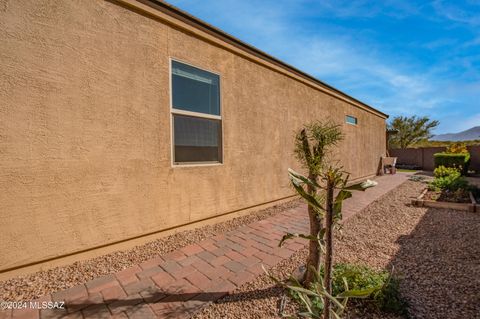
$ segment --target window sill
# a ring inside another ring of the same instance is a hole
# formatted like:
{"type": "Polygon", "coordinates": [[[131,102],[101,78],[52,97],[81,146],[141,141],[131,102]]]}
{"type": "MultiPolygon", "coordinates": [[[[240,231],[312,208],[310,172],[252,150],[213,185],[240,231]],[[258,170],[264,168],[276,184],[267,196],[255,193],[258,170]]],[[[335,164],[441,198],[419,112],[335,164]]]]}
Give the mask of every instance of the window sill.
{"type": "Polygon", "coordinates": [[[217,166],[221,166],[225,163],[217,162],[214,162],[210,163],[179,163],[177,164],[173,163],[172,166],[173,168],[192,167],[202,167],[217,166]]]}

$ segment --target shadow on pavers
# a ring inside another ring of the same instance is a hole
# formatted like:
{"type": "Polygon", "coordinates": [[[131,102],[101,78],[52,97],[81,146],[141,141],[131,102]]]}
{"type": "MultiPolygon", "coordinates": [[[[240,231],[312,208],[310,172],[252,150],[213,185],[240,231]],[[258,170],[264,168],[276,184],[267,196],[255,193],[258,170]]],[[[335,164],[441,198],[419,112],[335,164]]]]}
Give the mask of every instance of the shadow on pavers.
{"type": "MultiPolygon", "coordinates": [[[[189,317],[210,303],[228,295],[228,298],[222,299],[222,303],[235,302],[247,300],[261,299],[279,295],[279,290],[283,289],[275,286],[251,291],[230,294],[224,291],[208,292],[196,292],[174,293],[162,291],[161,289],[152,287],[142,291],[138,294],[132,295],[122,299],[114,299],[106,301],[90,302],[76,302],[66,303],[67,313],[82,312],[84,317],[88,318],[92,317],[99,318],[110,318],[110,313],[116,314],[123,312],[129,316],[141,318],[159,317],[164,318],[178,318],[189,317]]],[[[41,319],[48,314],[48,318],[60,318],[66,315],[65,311],[51,310],[42,311],[41,319]]]]}

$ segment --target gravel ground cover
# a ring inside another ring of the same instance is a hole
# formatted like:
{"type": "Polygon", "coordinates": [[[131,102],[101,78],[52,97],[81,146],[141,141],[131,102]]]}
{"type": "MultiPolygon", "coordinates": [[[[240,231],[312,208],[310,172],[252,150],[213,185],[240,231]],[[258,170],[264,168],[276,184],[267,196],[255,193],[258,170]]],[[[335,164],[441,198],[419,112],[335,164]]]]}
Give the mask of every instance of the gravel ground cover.
{"type": "Polygon", "coordinates": [[[296,207],[301,203],[299,199],[297,199],[224,222],[178,233],[135,247],[129,250],[119,251],[97,257],[89,260],[76,262],[72,264],[13,278],[5,281],[0,281],[0,300],[7,301],[29,301],[50,293],[72,287],[78,284],[84,283],[97,277],[120,271],[133,265],[138,264],[157,256],[166,254],[170,252],[225,232],[233,230],[243,225],[267,218],[292,207],[296,207]]]}
{"type": "MultiPolygon", "coordinates": [[[[336,262],[348,262],[368,265],[377,269],[385,268],[391,270],[393,266],[396,274],[403,278],[400,289],[402,295],[409,305],[408,309],[409,317],[430,319],[441,318],[480,318],[480,295],[478,291],[480,284],[480,214],[453,210],[416,207],[410,205],[411,199],[417,197],[425,186],[422,182],[407,181],[396,189],[388,193],[345,222],[342,233],[335,238],[336,262]]],[[[194,315],[194,319],[217,318],[279,318],[278,305],[284,294],[282,289],[274,286],[271,280],[264,274],[254,280],[240,287],[231,295],[227,296],[194,315]]],[[[285,278],[305,261],[307,250],[302,250],[270,270],[276,277],[285,278]]],[[[347,318],[372,318],[395,319],[397,316],[359,307],[352,307],[347,318]]],[[[290,301],[286,308],[286,313],[294,313],[295,307],[290,301]]]]}

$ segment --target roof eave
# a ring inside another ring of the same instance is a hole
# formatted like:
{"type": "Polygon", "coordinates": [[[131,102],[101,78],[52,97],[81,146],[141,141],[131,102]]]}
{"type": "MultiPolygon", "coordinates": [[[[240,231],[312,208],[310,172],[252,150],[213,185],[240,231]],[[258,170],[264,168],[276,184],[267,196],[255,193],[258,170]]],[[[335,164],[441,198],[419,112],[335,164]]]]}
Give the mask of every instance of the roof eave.
{"type": "Polygon", "coordinates": [[[334,87],[320,80],[315,77],[296,68],[266,53],[251,45],[246,43],[214,26],[174,6],[163,1],[155,0],[135,0],[176,18],[178,18],[201,30],[205,31],[246,51],[262,59],[281,67],[298,76],[305,78],[350,100],[361,105],[366,108],[384,118],[386,119],[390,116],[373,107],[357,99],[334,87]]]}

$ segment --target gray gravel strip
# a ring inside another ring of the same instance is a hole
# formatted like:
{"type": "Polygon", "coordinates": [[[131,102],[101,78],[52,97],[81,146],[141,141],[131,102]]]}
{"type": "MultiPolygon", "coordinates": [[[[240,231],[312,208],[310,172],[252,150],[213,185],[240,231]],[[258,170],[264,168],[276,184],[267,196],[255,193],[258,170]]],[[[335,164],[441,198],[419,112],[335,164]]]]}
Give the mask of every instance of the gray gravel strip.
{"type": "Polygon", "coordinates": [[[141,263],[157,256],[162,255],[219,234],[233,230],[241,226],[272,216],[289,208],[296,207],[301,203],[299,199],[297,199],[224,222],[205,226],[196,229],[180,232],[127,250],[115,252],[84,261],[76,262],[72,264],[9,279],[5,281],[0,281],[0,300],[9,301],[29,301],[50,293],[69,288],[78,284],[84,283],[97,277],[120,271],[133,265],[141,263]]]}
{"type": "MultiPolygon", "coordinates": [[[[411,199],[417,197],[425,185],[418,182],[408,181],[388,193],[345,222],[342,232],[335,240],[336,262],[347,262],[368,265],[377,269],[390,269],[395,268],[395,272],[404,278],[401,284],[401,294],[409,304],[409,314],[411,318],[466,318],[480,318],[480,295],[478,291],[480,284],[480,214],[451,210],[414,207],[410,205],[411,199]]],[[[277,312],[278,304],[285,293],[279,288],[274,286],[266,275],[261,275],[253,281],[238,288],[234,293],[218,301],[193,317],[197,319],[212,318],[280,318],[277,312]]],[[[307,250],[303,250],[269,270],[278,277],[285,278],[305,261],[307,250]]],[[[381,313],[372,309],[353,307],[349,313],[347,318],[374,318],[393,319],[399,317],[389,314],[381,313]]],[[[286,311],[293,313],[296,307],[289,302],[286,311]]]]}

